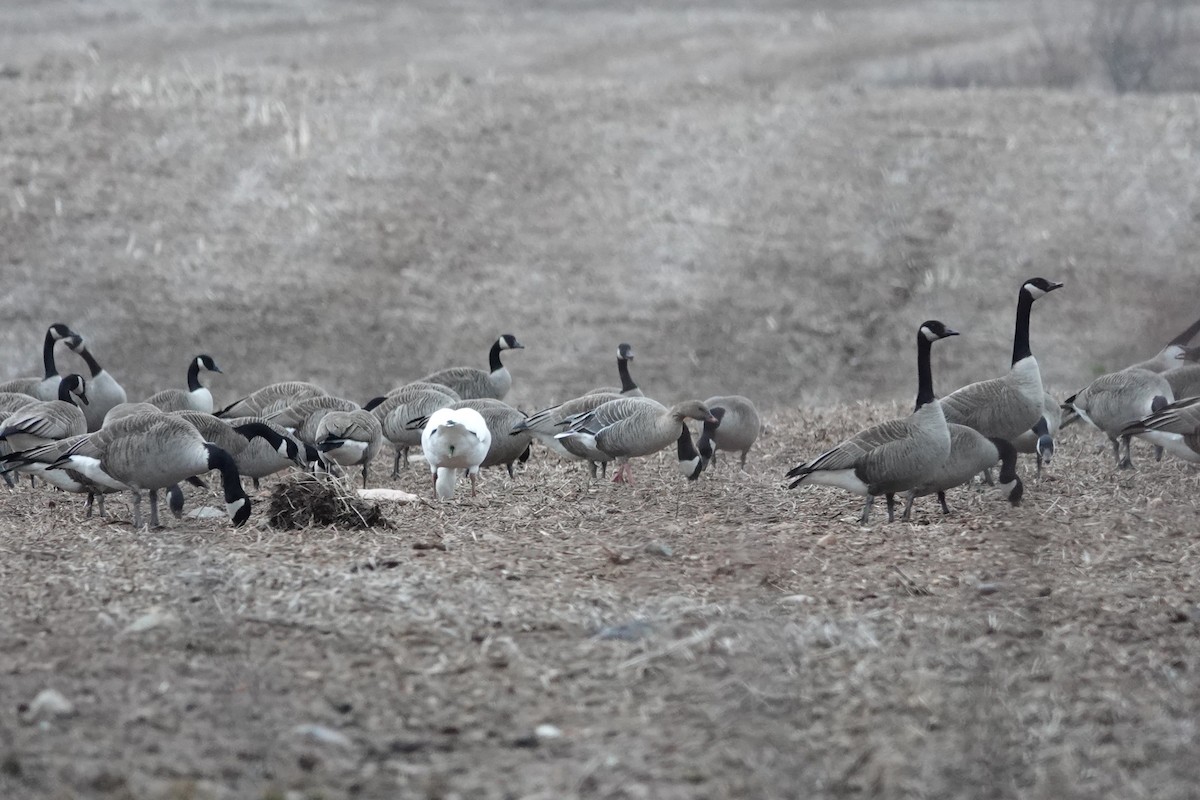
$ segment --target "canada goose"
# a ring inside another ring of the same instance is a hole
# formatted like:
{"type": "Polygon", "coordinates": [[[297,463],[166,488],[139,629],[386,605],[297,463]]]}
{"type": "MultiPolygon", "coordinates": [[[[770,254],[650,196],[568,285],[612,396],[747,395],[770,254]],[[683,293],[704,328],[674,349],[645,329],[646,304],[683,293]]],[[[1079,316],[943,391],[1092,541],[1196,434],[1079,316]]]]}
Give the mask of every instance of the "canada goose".
{"type": "Polygon", "coordinates": [[[269,420],[291,431],[300,441],[315,445],[318,426],[322,417],[333,411],[350,411],[359,410],[360,406],[353,401],[330,395],[320,395],[297,401],[275,411],[262,414],[269,420]]]}
{"type": "Polygon", "coordinates": [[[309,398],[328,394],[323,388],[315,384],[299,381],[287,381],[267,385],[215,412],[217,417],[265,416],[291,404],[309,398]]]}
{"type": "Polygon", "coordinates": [[[507,368],[502,364],[500,354],[505,349],[525,349],[512,334],[503,334],[492,345],[489,354],[489,371],[471,367],[456,367],[440,370],[424,377],[421,381],[446,385],[455,391],[463,400],[470,399],[490,398],[502,400],[512,387],[512,378],[507,368]]]}
{"type": "Polygon", "coordinates": [[[154,413],[167,413],[158,407],[145,402],[124,402],[115,406],[106,413],[102,426],[110,424],[121,418],[137,414],[154,413]]]}
{"type": "Polygon", "coordinates": [[[322,458],[315,447],[301,442],[283,427],[262,417],[249,416],[245,417],[222,418],[239,433],[246,435],[246,426],[263,425],[269,428],[283,438],[292,442],[294,446],[288,445],[281,451],[265,438],[257,436],[248,439],[246,447],[233,456],[241,476],[251,478],[254,489],[259,490],[261,479],[293,466],[305,468],[320,462],[322,458]]]}
{"type": "Polygon", "coordinates": [[[1041,416],[1044,390],[1038,364],[1030,349],[1029,338],[1030,311],[1035,300],[1064,285],[1041,278],[1032,278],[1023,283],[1019,291],[1014,336],[1012,364],[1009,372],[1001,377],[969,384],[940,399],[947,422],[968,425],[988,437],[1012,441],[1033,427],[1041,416]]]}
{"type": "Polygon", "coordinates": [[[200,380],[201,371],[222,373],[213,358],[206,354],[201,354],[190,360],[187,372],[187,390],[171,388],[160,391],[148,397],[145,401],[167,412],[190,410],[212,415],[214,408],[213,398],[209,389],[200,380]]]}
{"type": "Polygon", "coordinates": [[[127,402],[127,392],[121,385],[98,361],[88,347],[86,338],[67,339],[67,346],[84,360],[89,369],[88,388],[89,404],[83,408],[89,432],[97,430],[102,424],[108,411],[115,406],[127,402]]]}
{"type": "Polygon", "coordinates": [[[381,424],[373,413],[360,408],[353,410],[332,410],[322,415],[314,432],[313,441],[321,452],[343,466],[362,466],[363,489],[367,488],[367,477],[370,462],[378,451],[383,439],[381,424]]]}
{"type": "Polygon", "coordinates": [[[704,401],[716,422],[704,422],[698,449],[707,467],[708,460],[715,459],[715,450],[740,452],[740,467],[744,471],[749,451],[757,439],[761,429],[761,419],[753,402],[743,396],[713,396],[704,401]]]}
{"type": "Polygon", "coordinates": [[[432,470],[434,498],[448,499],[453,497],[459,469],[466,470],[472,485],[472,496],[476,496],[476,483],[480,466],[486,457],[491,443],[491,434],[485,421],[478,411],[468,408],[459,409],[441,408],[431,414],[423,429],[421,446],[424,455],[432,470]]]}
{"type": "Polygon", "coordinates": [[[680,472],[690,481],[696,481],[705,467],[705,463],[693,442],[690,430],[686,424],[681,424],[681,432],[677,441],[677,461],[680,472]]]}
{"type": "MultiPolygon", "coordinates": [[[[576,452],[569,448],[571,440],[558,439],[557,434],[562,432],[568,419],[590,411],[608,401],[620,398],[620,393],[591,393],[541,410],[518,422],[509,433],[513,435],[527,432],[557,454],[568,459],[587,460],[582,451],[576,452]]],[[[589,461],[592,478],[596,477],[597,461],[589,461]]],[[[607,464],[607,459],[599,463],[607,464]]]]}
{"type": "Polygon", "coordinates": [[[579,444],[589,453],[588,458],[593,461],[618,460],[618,466],[613,481],[633,483],[632,469],[629,458],[651,455],[676,442],[680,436],[679,427],[687,417],[703,422],[713,419],[708,407],[699,400],[683,401],[669,408],[650,398],[622,397],[604,403],[594,409],[569,419],[565,431],[557,435],[566,445],[579,444]]]}
{"type": "MultiPolygon", "coordinates": [[[[471,409],[479,413],[489,431],[490,441],[487,453],[478,466],[482,468],[504,465],[510,477],[514,477],[514,465],[519,459],[523,462],[528,458],[526,454],[533,437],[531,433],[523,431],[514,432],[517,426],[527,418],[523,413],[501,401],[489,398],[480,398],[459,401],[447,407],[453,410],[471,409]]],[[[418,418],[409,422],[409,427],[423,429],[427,427],[428,419],[418,418]]]]}
{"type": "Polygon", "coordinates": [[[1054,451],[1054,439],[1062,423],[1062,410],[1057,400],[1049,392],[1044,392],[1042,416],[1032,429],[1024,432],[1012,442],[1018,453],[1032,454],[1036,455],[1036,477],[1040,479],[1043,464],[1051,461],[1054,451]]]}
{"type": "Polygon", "coordinates": [[[82,409],[76,402],[84,406],[88,403],[86,380],[81,375],[73,374],[59,379],[58,399],[50,401],[39,401],[26,405],[8,416],[0,430],[0,440],[7,441],[14,452],[35,448],[48,443],[87,433],[87,423],[82,409]]]}
{"type": "Polygon", "coordinates": [[[1012,505],[1019,505],[1024,489],[1016,471],[1017,451],[1011,442],[998,438],[988,439],[970,427],[950,423],[948,427],[950,434],[950,454],[941,464],[925,475],[918,485],[908,490],[906,506],[901,517],[901,521],[908,521],[915,498],[936,493],[944,514],[950,514],[945,495],[946,491],[970,482],[974,476],[993,467],[998,461],[1002,464],[999,479],[1001,488],[1012,505]]]}
{"type": "Polygon", "coordinates": [[[1198,319],[1168,343],[1156,355],[1149,359],[1132,365],[1128,368],[1144,369],[1156,373],[1162,373],[1175,368],[1179,366],[1179,359],[1183,357],[1189,343],[1200,331],[1200,319],[1198,319]]]}
{"type": "Polygon", "coordinates": [[[1140,420],[1126,426],[1120,433],[1124,436],[1135,435],[1145,439],[1175,456],[1193,463],[1200,463],[1200,397],[1194,396],[1173,401],[1140,420]]]}
{"type": "Polygon", "coordinates": [[[38,378],[19,378],[0,383],[0,392],[12,392],[28,394],[44,401],[51,401],[57,398],[60,376],[56,365],[54,347],[60,342],[77,345],[81,340],[80,336],[63,323],[56,323],[49,326],[45,335],[43,347],[44,377],[38,378]]]}
{"type": "Polygon", "coordinates": [[[794,478],[789,489],[805,483],[835,486],[867,497],[860,519],[864,525],[868,522],[875,497],[884,493],[887,497],[889,523],[894,520],[894,495],[917,486],[950,455],[950,434],[941,404],[934,395],[930,355],[932,342],[958,334],[939,321],[929,319],[920,326],[917,337],[918,391],[915,411],[906,418],[888,421],[865,430],[807,462],[794,467],[785,477],[794,478]]]}
{"type": "Polygon", "coordinates": [[[1165,407],[1174,400],[1170,386],[1163,375],[1140,368],[1133,367],[1098,377],[1084,389],[1065,400],[1062,405],[1063,411],[1072,411],[1085,421],[1105,433],[1111,441],[1119,469],[1132,467],[1130,444],[1131,435],[1123,432],[1126,427],[1165,407]],[[1121,458],[1118,437],[1125,442],[1125,457],[1121,458]]]}
{"type": "Polygon", "coordinates": [[[453,390],[440,384],[416,382],[394,390],[384,397],[368,403],[364,408],[374,414],[381,423],[383,436],[395,447],[392,477],[398,477],[402,463],[406,467],[410,448],[419,446],[422,430],[410,430],[406,424],[416,418],[428,416],[440,408],[449,406],[461,399],[453,390]]]}
{"type": "Polygon", "coordinates": [[[141,492],[149,490],[151,506],[151,526],[158,527],[157,491],[190,477],[215,469],[221,472],[226,505],[234,525],[242,525],[250,516],[251,502],[242,489],[233,457],[217,446],[205,441],[199,432],[185,420],[171,414],[151,413],[124,417],[92,433],[45,445],[7,458],[25,463],[41,463],[52,469],[71,469],[89,480],[115,491],[131,491],[134,495],[134,527],[142,528],[141,492]]]}
{"type": "Polygon", "coordinates": [[[587,395],[604,394],[615,394],[630,397],[644,397],[643,392],[633,380],[629,371],[629,363],[635,358],[632,345],[622,342],[618,347],[617,362],[619,376],[621,383],[621,387],[600,387],[587,392],[587,395]]]}

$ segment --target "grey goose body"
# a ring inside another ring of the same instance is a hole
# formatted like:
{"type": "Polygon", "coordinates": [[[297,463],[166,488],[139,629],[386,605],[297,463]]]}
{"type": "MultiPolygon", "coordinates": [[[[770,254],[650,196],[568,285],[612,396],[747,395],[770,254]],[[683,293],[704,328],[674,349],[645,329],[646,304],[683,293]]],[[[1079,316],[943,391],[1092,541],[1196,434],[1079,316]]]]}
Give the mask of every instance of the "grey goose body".
{"type": "MultiPolygon", "coordinates": [[[[526,431],[514,431],[526,418],[525,414],[501,401],[490,398],[463,399],[445,407],[452,412],[467,410],[475,411],[488,430],[489,442],[486,454],[478,466],[482,468],[504,465],[510,477],[514,477],[514,466],[519,460],[525,461],[532,439],[532,434],[526,431]]],[[[412,428],[424,431],[432,417],[412,419],[409,424],[412,428]]]]}
{"type": "Polygon", "coordinates": [[[1100,376],[1079,392],[1065,400],[1062,406],[1063,410],[1072,412],[1107,436],[1112,444],[1115,459],[1120,468],[1133,467],[1131,455],[1131,434],[1125,433],[1126,427],[1163,408],[1174,400],[1170,385],[1162,374],[1135,367],[1100,376]],[[1121,456],[1119,445],[1124,442],[1125,454],[1121,456]]]}
{"type": "Polygon", "coordinates": [[[186,377],[187,389],[170,388],[157,392],[146,398],[146,402],[168,412],[183,411],[194,411],[211,415],[214,410],[214,401],[210,390],[201,379],[203,373],[221,373],[220,369],[213,358],[206,354],[200,354],[189,361],[186,377]]]}
{"type": "Polygon", "coordinates": [[[382,427],[376,416],[366,409],[358,408],[351,410],[332,410],[322,415],[313,434],[313,443],[327,457],[344,466],[362,466],[363,489],[367,487],[368,471],[370,463],[378,451],[383,440],[382,427]]]}
{"type": "Polygon", "coordinates": [[[328,394],[323,388],[313,383],[300,381],[286,381],[266,385],[214,413],[221,417],[266,416],[304,399],[328,394]]]}
{"type": "Polygon", "coordinates": [[[903,521],[909,520],[915,498],[936,494],[944,514],[950,514],[945,492],[971,482],[976,475],[1001,463],[999,482],[1006,499],[1013,505],[1019,505],[1023,492],[1023,485],[1016,472],[1017,452],[1012,443],[1002,439],[989,439],[971,428],[949,422],[950,452],[946,459],[925,475],[918,484],[908,490],[906,507],[901,517],[903,521]]]}
{"type": "Polygon", "coordinates": [[[762,426],[761,418],[753,402],[748,398],[738,395],[712,396],[704,401],[716,422],[705,422],[697,449],[706,465],[714,458],[717,450],[740,453],[740,466],[744,471],[748,454],[759,436],[762,426]]]}
{"type": "Polygon", "coordinates": [[[1139,436],[1174,456],[1193,463],[1200,463],[1200,397],[1193,396],[1177,400],[1166,405],[1137,421],[1128,425],[1119,433],[1123,436],[1139,436]]]}
{"type": "Polygon", "coordinates": [[[456,392],[463,400],[488,398],[502,400],[512,388],[512,376],[502,362],[501,354],[504,350],[525,348],[512,334],[502,334],[492,345],[489,351],[489,370],[472,367],[455,367],[439,370],[420,379],[420,381],[445,385],[456,392]]]}
{"type": "Polygon", "coordinates": [[[393,390],[387,395],[372,401],[364,406],[380,420],[383,437],[395,447],[392,477],[398,477],[402,465],[407,465],[408,455],[411,448],[420,446],[422,430],[410,428],[409,423],[418,418],[426,418],[438,409],[450,406],[461,399],[455,391],[443,385],[425,382],[415,382],[393,390]]]}
{"type": "Polygon", "coordinates": [[[7,417],[0,428],[0,439],[7,442],[12,451],[16,452],[38,447],[47,443],[87,433],[87,422],[83,410],[88,401],[86,380],[81,375],[73,374],[60,378],[57,399],[48,401],[36,401],[19,408],[7,417]]]}

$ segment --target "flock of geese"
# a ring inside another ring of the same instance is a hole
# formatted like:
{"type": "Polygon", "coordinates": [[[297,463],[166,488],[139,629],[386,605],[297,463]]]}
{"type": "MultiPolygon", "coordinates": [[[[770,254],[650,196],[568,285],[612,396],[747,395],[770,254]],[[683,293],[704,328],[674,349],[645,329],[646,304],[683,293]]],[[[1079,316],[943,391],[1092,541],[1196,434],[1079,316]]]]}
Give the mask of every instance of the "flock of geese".
{"type": "MultiPolygon", "coordinates": [[[[132,492],[135,527],[142,528],[141,493],[150,493],[150,526],[159,527],[158,492],[166,489],[171,510],[178,516],[183,506],[182,481],[203,485],[200,474],[219,471],[228,514],[236,526],[249,519],[252,504],[242,484],[293,467],[335,472],[360,466],[365,489],[369,466],[386,440],[395,448],[392,477],[407,463],[410,449],[419,446],[429,467],[434,498],[453,498],[460,475],[469,476],[473,495],[480,469],[526,461],[535,440],[563,458],[589,462],[592,477],[615,461],[614,482],[633,482],[632,460],[675,446],[679,471],[695,481],[720,450],[739,454],[742,469],[763,425],[752,400],[736,395],[686,400],[669,407],[644,395],[630,374],[633,347],[621,343],[616,356],[621,385],[602,387],[529,415],[502,401],[513,385],[501,354],[523,347],[512,334],[501,335],[490,347],[488,368],[456,367],[436,371],[361,405],[301,380],[270,384],[218,410],[205,377],[221,371],[213,357],[202,353],[187,362],[186,388],[169,388],[135,403],[89,349],[85,339],[62,322],[49,326],[43,344],[44,375],[0,383],[0,473],[13,486],[12,473],[25,473],[59,489],[88,495],[87,514],[111,492],[132,492]],[[60,375],[55,354],[60,344],[81,358],[89,373],[60,375]],[[693,440],[687,419],[701,423],[699,440],[693,440]]],[[[909,519],[915,498],[935,494],[947,514],[946,493],[999,466],[999,486],[1009,502],[1019,504],[1025,488],[1017,472],[1019,453],[1035,454],[1038,472],[1053,455],[1055,434],[1064,426],[1081,419],[1108,435],[1119,467],[1132,467],[1131,438],[1141,436],[1163,452],[1200,464],[1200,363],[1200,348],[1187,347],[1200,330],[1199,319],[1151,359],[1100,377],[1060,404],[1045,389],[1030,344],[1030,317],[1034,302],[1063,284],[1032,277],[1019,288],[1011,367],[1004,375],[964,386],[939,399],[933,389],[931,344],[958,333],[937,319],[921,323],[916,336],[918,389],[914,413],[867,429],[788,471],[791,489],[804,484],[835,486],[865,497],[860,521],[868,522],[876,496],[886,496],[889,521],[894,521],[896,495],[908,496],[902,519],[909,519]]]]}

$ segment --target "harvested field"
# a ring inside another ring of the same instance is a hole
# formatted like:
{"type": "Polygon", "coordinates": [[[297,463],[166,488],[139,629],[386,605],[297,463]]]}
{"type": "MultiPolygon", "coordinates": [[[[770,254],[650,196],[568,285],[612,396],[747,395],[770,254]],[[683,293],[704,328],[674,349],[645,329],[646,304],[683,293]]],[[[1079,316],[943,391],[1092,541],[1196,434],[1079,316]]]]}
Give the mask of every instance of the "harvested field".
{"type": "MultiPolygon", "coordinates": [[[[0,5],[0,379],[37,373],[44,326],[61,319],[80,331],[134,400],[181,382],[187,358],[210,352],[225,370],[213,390],[220,405],[272,380],[310,379],[359,402],[444,365],[482,364],[497,334],[513,331],[528,349],[507,355],[515,404],[528,411],[613,380],[616,343],[633,342],[638,383],[659,400],[737,392],[757,400],[769,424],[745,475],[724,463],[689,485],[664,457],[637,464],[635,487],[596,482],[538,449],[514,481],[488,470],[478,498],[379,506],[393,528],[276,530],[264,522],[278,480],[265,483],[249,528],[190,518],[151,533],[130,530],[128,500],[110,497],[111,520],[84,519],[82,498],[21,485],[0,495],[0,798],[375,798],[1191,798],[1200,784],[1200,609],[1196,469],[1135,448],[1137,470],[1117,472],[1101,439],[1077,427],[1064,432],[1048,475],[1013,509],[985,489],[952,492],[949,518],[924,498],[913,523],[857,525],[858,499],[830,489],[785,490],[785,470],[850,434],[912,405],[912,333],[920,319],[940,318],[965,334],[934,354],[937,390],[997,374],[1007,365],[1019,281],[1038,273],[1067,285],[1034,309],[1033,348],[1060,397],[1103,372],[1151,355],[1200,313],[1194,298],[1200,109],[1186,46],[1162,66],[1163,94],[1115,94],[1090,60],[1048,64],[1037,58],[1071,55],[1093,2],[616,3],[582,2],[446,3],[49,1],[0,5]]],[[[370,484],[429,495],[423,464],[394,480],[381,454],[370,484]]],[[[189,488],[188,508],[222,502],[189,488]]]]}

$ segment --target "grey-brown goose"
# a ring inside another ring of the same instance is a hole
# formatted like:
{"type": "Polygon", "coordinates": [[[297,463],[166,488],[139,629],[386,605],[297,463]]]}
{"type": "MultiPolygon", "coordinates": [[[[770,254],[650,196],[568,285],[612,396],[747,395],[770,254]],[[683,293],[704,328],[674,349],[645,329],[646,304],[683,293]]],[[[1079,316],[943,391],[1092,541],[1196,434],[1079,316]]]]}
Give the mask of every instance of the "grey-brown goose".
{"type": "Polygon", "coordinates": [[[57,398],[60,377],[55,358],[55,346],[60,342],[77,345],[81,340],[80,336],[63,323],[55,323],[48,328],[44,338],[43,351],[44,375],[40,377],[18,378],[0,383],[0,392],[13,392],[27,394],[48,402],[57,398]]]}
{"type": "Polygon", "coordinates": [[[147,403],[138,401],[140,402],[128,402],[119,404],[110,409],[105,416],[102,427],[124,417],[137,414],[154,413],[166,413],[156,406],[147,403]]]}
{"type": "Polygon", "coordinates": [[[309,398],[328,394],[323,388],[313,383],[298,381],[287,381],[267,385],[215,412],[215,416],[224,417],[255,416],[266,416],[299,401],[309,398]]]}
{"type": "Polygon", "coordinates": [[[264,425],[284,439],[290,440],[295,446],[286,446],[282,452],[265,438],[257,436],[248,440],[246,447],[234,456],[240,475],[251,479],[255,490],[259,489],[261,479],[294,466],[305,468],[322,463],[319,451],[312,445],[303,443],[283,427],[262,417],[249,416],[245,417],[221,418],[244,435],[243,426],[264,425]]]}
{"type": "Polygon", "coordinates": [[[957,390],[941,399],[947,422],[966,425],[989,437],[1012,441],[1036,425],[1042,414],[1044,390],[1038,364],[1030,349],[1029,334],[1030,313],[1035,300],[1064,285],[1041,278],[1030,278],[1019,289],[1011,367],[1008,373],[998,378],[972,383],[957,390]]]}
{"type": "Polygon", "coordinates": [[[587,392],[588,395],[601,394],[615,394],[623,396],[638,397],[644,396],[643,392],[633,380],[630,373],[629,364],[634,358],[632,344],[622,343],[618,346],[617,362],[619,377],[622,384],[618,387],[599,387],[587,392]]]}
{"type": "Polygon", "coordinates": [[[423,377],[421,381],[446,385],[452,389],[464,400],[487,398],[502,400],[510,391],[512,384],[511,374],[501,361],[501,353],[506,349],[525,349],[512,334],[503,334],[493,344],[489,352],[489,370],[470,367],[456,367],[440,370],[423,377]]]}
{"type": "Polygon", "coordinates": [[[408,422],[421,417],[427,417],[437,410],[451,405],[461,399],[452,389],[443,385],[424,382],[415,382],[393,390],[386,396],[372,400],[364,408],[372,412],[380,420],[383,435],[395,448],[392,477],[398,477],[401,465],[407,466],[409,450],[420,445],[422,431],[409,429],[408,422]]]}
{"type": "Polygon", "coordinates": [[[291,431],[301,442],[316,445],[317,429],[322,417],[333,411],[354,411],[361,407],[353,401],[330,395],[323,395],[304,399],[272,412],[263,414],[269,420],[291,431]]]}
{"type": "Polygon", "coordinates": [[[121,385],[97,360],[90,350],[85,339],[67,340],[67,346],[81,357],[89,368],[88,390],[89,402],[83,409],[87,422],[89,432],[97,430],[103,423],[106,415],[110,409],[127,401],[127,393],[121,385]]]}
{"type": "Polygon", "coordinates": [[[1139,368],[1133,367],[1098,377],[1084,389],[1063,401],[1062,410],[1072,412],[1105,434],[1111,441],[1118,468],[1132,468],[1130,434],[1123,432],[1126,427],[1165,407],[1174,400],[1170,385],[1162,374],[1139,368]],[[1120,453],[1120,444],[1123,440],[1125,447],[1124,458],[1120,453]]]}
{"type": "Polygon", "coordinates": [[[917,337],[918,390],[915,411],[906,418],[888,421],[867,429],[812,459],[793,468],[785,476],[794,479],[789,488],[807,484],[835,486],[866,497],[860,520],[864,525],[868,522],[875,497],[883,493],[887,498],[889,522],[894,519],[894,496],[918,485],[937,469],[950,454],[950,433],[941,404],[934,395],[930,354],[932,342],[958,334],[939,321],[930,319],[920,326],[917,337]]]}
{"type": "Polygon", "coordinates": [[[902,521],[909,521],[914,499],[936,493],[944,514],[949,514],[950,510],[946,502],[946,491],[968,483],[978,474],[1001,462],[999,478],[1000,487],[1006,499],[1014,506],[1019,504],[1023,494],[1023,485],[1016,471],[1018,453],[1012,443],[999,438],[989,439],[971,428],[952,423],[948,425],[951,443],[949,456],[917,485],[907,491],[907,502],[901,517],[902,521]]]}
{"type": "Polygon", "coordinates": [[[669,408],[650,398],[622,397],[604,403],[590,411],[570,418],[564,432],[557,435],[567,445],[580,445],[588,455],[588,460],[600,462],[613,459],[619,463],[613,481],[632,483],[633,477],[629,459],[653,454],[677,442],[683,421],[690,418],[703,422],[712,419],[709,409],[700,400],[689,400],[678,403],[669,408]]]}
{"type": "Polygon", "coordinates": [[[242,525],[250,515],[251,502],[242,489],[234,460],[227,452],[204,440],[200,433],[186,421],[172,414],[152,413],[127,416],[103,427],[98,431],[47,445],[5,458],[23,463],[40,463],[51,469],[67,469],[78,473],[88,480],[115,491],[131,491],[134,495],[134,526],[142,527],[141,491],[149,491],[151,499],[151,526],[158,526],[157,491],[213,469],[220,470],[226,505],[234,525],[242,525]]]}
{"type": "Polygon", "coordinates": [[[698,450],[706,467],[709,461],[715,459],[715,450],[721,450],[740,453],[740,467],[744,471],[748,453],[758,438],[762,425],[761,418],[753,402],[744,396],[733,395],[710,397],[704,401],[716,421],[704,423],[698,446],[698,450]]]}
{"type": "Polygon", "coordinates": [[[1200,397],[1194,396],[1174,401],[1140,420],[1125,427],[1121,432],[1122,436],[1136,436],[1143,438],[1173,455],[1193,463],[1200,463],[1200,397]]]}
{"type": "Polygon", "coordinates": [[[13,452],[31,449],[51,442],[87,433],[87,423],[82,409],[88,402],[86,381],[81,375],[73,374],[59,379],[58,399],[50,401],[38,401],[25,406],[8,416],[0,430],[0,441],[7,441],[13,452]]]}
{"type": "Polygon", "coordinates": [[[368,470],[370,463],[380,448],[383,438],[381,422],[369,411],[360,408],[346,411],[332,410],[321,416],[313,436],[314,443],[325,456],[343,466],[362,466],[363,489],[367,487],[368,470]]]}
{"type": "MultiPolygon", "coordinates": [[[[491,436],[487,452],[479,467],[505,466],[510,477],[514,477],[514,465],[518,460],[525,461],[533,436],[527,431],[513,432],[514,428],[526,418],[525,414],[501,401],[489,398],[478,398],[461,400],[446,407],[455,412],[467,409],[477,412],[484,421],[491,436]]],[[[429,418],[417,418],[409,422],[410,427],[423,430],[428,424],[429,418]]]]}
{"type": "MultiPolygon", "coordinates": [[[[515,435],[527,432],[554,452],[563,457],[570,459],[587,460],[582,450],[576,453],[567,447],[573,442],[556,438],[563,431],[567,420],[590,411],[610,400],[621,398],[620,393],[609,393],[591,393],[538,411],[519,421],[509,433],[515,435]]],[[[597,462],[589,460],[592,478],[596,476],[597,462]]],[[[601,463],[607,464],[607,459],[601,463]]]]}
{"type": "Polygon", "coordinates": [[[187,372],[187,390],[173,388],[162,390],[148,397],[145,401],[167,412],[184,411],[194,411],[212,415],[214,409],[213,397],[210,390],[201,380],[202,372],[221,373],[220,369],[213,358],[206,354],[200,354],[189,361],[187,372]]]}
{"type": "Polygon", "coordinates": [[[1036,477],[1040,478],[1044,463],[1049,463],[1053,457],[1055,437],[1060,429],[1062,422],[1062,410],[1058,401],[1048,392],[1044,392],[1042,416],[1032,429],[1023,433],[1012,442],[1018,453],[1031,454],[1036,455],[1036,477]]]}

